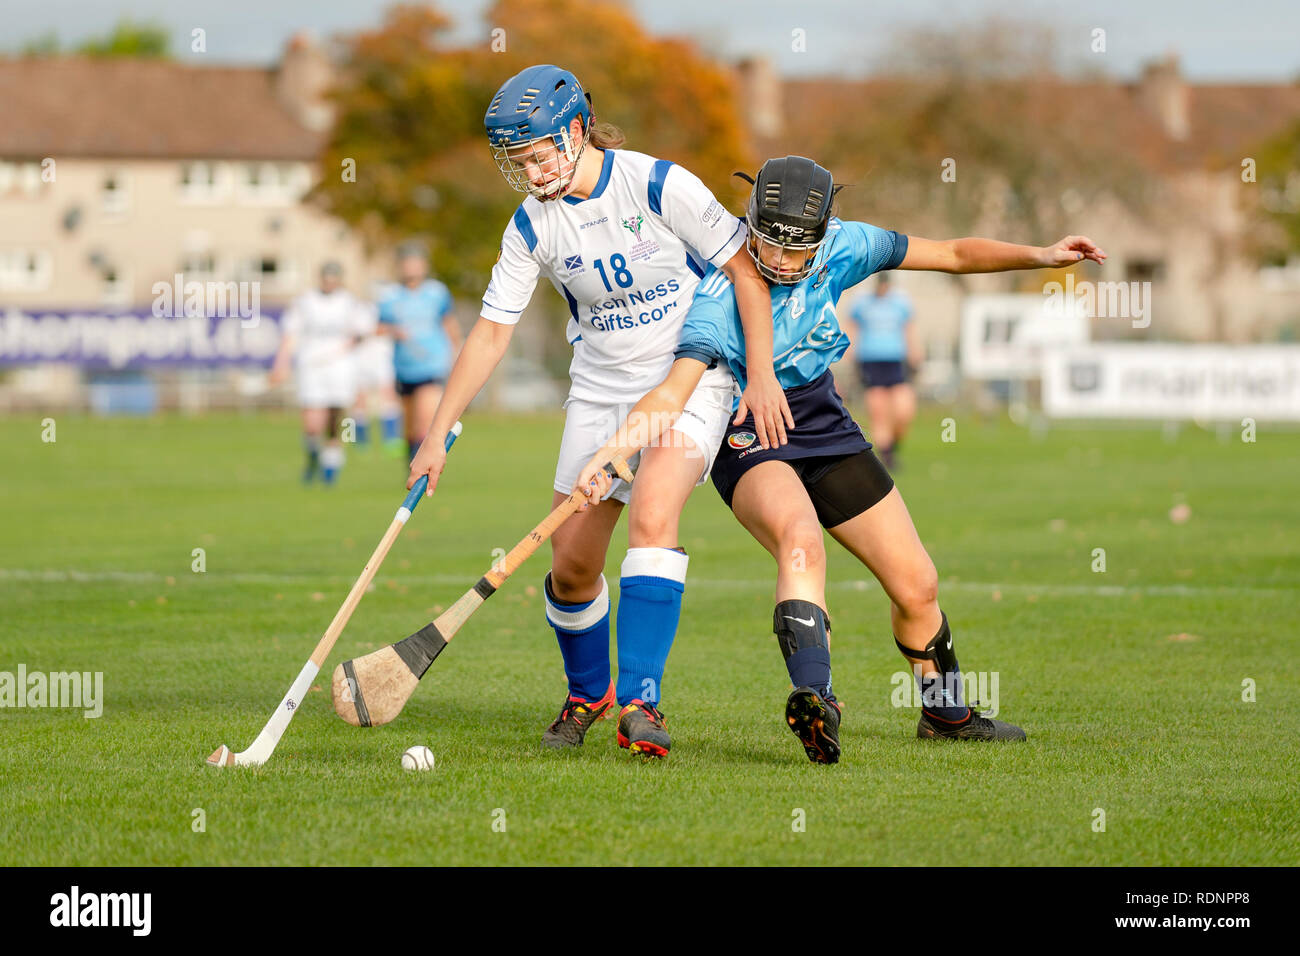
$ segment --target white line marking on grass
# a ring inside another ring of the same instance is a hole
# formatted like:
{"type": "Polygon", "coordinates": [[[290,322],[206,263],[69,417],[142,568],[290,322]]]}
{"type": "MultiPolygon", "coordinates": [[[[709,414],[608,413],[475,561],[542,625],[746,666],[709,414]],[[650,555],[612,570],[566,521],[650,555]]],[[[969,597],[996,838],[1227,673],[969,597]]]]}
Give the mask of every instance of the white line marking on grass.
{"type": "MultiPolygon", "coordinates": [[[[1135,595],[1180,597],[1293,596],[1297,589],[1225,586],[1161,585],[1135,586],[1092,586],[1018,582],[1014,583],[959,580],[940,580],[940,590],[979,593],[996,591],[1044,596],[1080,596],[1121,598],[1135,595]]],[[[44,569],[0,568],[0,580],[39,582],[113,582],[154,584],[163,582],[167,576],[159,573],[106,570],[44,569]]],[[[210,572],[203,576],[205,581],[218,580],[238,583],[276,585],[313,585],[350,584],[353,578],[304,574],[240,572],[210,572]]],[[[691,576],[689,584],[694,588],[726,590],[771,590],[772,579],[705,579],[691,576]]],[[[383,579],[411,585],[444,585],[469,587],[476,578],[470,575],[429,574],[425,575],[382,575],[383,579]]],[[[829,590],[878,591],[880,586],[872,579],[827,582],[829,590]]]]}

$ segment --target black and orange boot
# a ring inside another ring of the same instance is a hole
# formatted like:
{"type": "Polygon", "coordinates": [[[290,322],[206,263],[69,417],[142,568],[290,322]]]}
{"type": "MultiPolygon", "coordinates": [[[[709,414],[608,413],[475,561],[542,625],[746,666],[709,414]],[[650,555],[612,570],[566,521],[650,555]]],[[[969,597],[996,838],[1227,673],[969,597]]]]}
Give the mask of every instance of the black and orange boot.
{"type": "Polygon", "coordinates": [[[617,738],[619,746],[632,752],[655,757],[665,757],[671,747],[671,739],[664,726],[664,717],[654,706],[637,699],[624,706],[619,715],[617,738]]]}
{"type": "Polygon", "coordinates": [[[593,723],[606,714],[615,703],[615,689],[612,680],[604,697],[597,701],[588,701],[572,696],[567,696],[559,715],[542,736],[542,745],[556,749],[581,747],[586,733],[593,723]]]}
{"type": "Polygon", "coordinates": [[[786,712],[787,723],[803,745],[808,758],[814,763],[831,764],[838,762],[840,751],[838,734],[841,717],[841,709],[839,703],[832,699],[824,698],[810,687],[800,687],[792,691],[787,701],[786,712]]]}

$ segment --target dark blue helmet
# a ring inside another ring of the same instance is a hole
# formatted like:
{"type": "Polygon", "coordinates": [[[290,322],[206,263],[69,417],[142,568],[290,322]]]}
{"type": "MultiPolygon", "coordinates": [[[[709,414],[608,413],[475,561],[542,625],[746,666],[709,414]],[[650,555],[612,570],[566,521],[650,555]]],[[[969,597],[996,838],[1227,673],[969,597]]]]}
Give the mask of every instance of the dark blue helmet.
{"type": "Polygon", "coordinates": [[[545,199],[556,198],[568,189],[577,160],[586,144],[591,129],[592,113],[589,98],[575,75],[552,65],[535,65],[506,80],[494,97],[485,116],[485,127],[494,158],[503,175],[514,189],[545,199]],[[569,127],[575,117],[582,119],[582,140],[574,141],[569,127]],[[566,175],[559,159],[561,154],[570,164],[566,175]],[[530,176],[527,167],[529,161],[541,174],[530,176]],[[555,148],[547,148],[544,140],[549,140],[555,148]]]}

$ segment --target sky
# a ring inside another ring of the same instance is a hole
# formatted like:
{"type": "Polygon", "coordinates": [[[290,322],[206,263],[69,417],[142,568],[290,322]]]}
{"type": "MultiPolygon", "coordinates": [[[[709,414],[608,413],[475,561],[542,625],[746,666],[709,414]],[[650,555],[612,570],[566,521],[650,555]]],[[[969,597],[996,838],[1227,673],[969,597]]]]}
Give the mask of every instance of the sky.
{"type": "MultiPolygon", "coordinates": [[[[1289,0],[1098,0],[1083,5],[1057,0],[910,0],[881,3],[870,0],[624,0],[653,32],[689,36],[712,55],[730,58],[766,54],[783,75],[870,74],[889,56],[889,39],[897,30],[999,17],[1056,25],[1072,64],[1097,68],[1117,78],[1136,78],[1143,63],[1173,52],[1179,55],[1183,72],[1191,80],[1293,82],[1300,78],[1300,2],[1289,0]],[[1105,29],[1107,48],[1103,55],[1090,51],[1093,29],[1105,29]],[[794,29],[805,30],[806,51],[791,49],[794,29]]],[[[206,62],[270,64],[276,60],[288,36],[305,29],[321,37],[377,25],[389,0],[0,0],[0,50],[13,51],[30,39],[54,31],[65,46],[106,32],[122,17],[160,22],[173,32],[172,48],[183,59],[198,58],[189,52],[190,30],[202,26],[207,40],[206,62]]],[[[482,18],[489,0],[444,0],[438,5],[458,20],[457,38],[486,40],[488,26],[482,18]]]]}

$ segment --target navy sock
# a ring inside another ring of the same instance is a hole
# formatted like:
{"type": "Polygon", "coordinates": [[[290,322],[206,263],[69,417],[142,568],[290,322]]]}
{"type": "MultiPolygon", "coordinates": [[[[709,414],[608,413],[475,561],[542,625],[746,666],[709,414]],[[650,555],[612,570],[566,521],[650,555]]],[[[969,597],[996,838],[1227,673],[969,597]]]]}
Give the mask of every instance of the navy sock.
{"type": "Polygon", "coordinates": [[[609,631],[609,598],[607,584],[602,574],[600,593],[592,601],[577,603],[564,602],[554,596],[548,572],[544,584],[547,622],[555,631],[562,656],[571,696],[588,701],[598,701],[607,693],[610,681],[609,631]]]}
{"type": "Polygon", "coordinates": [[[831,666],[829,647],[830,621],[825,611],[815,603],[799,600],[787,600],[776,605],[773,625],[793,687],[810,687],[826,700],[835,700],[832,689],[831,666]]]}
{"type": "Polygon", "coordinates": [[[617,625],[618,665],[617,697],[620,707],[638,699],[655,707],[661,699],[661,685],[663,674],[679,621],[688,561],[687,555],[680,550],[663,548],[630,548],[621,566],[620,597],[617,625]]]}
{"type": "MultiPolygon", "coordinates": [[[[964,701],[963,686],[960,669],[955,656],[951,651],[951,634],[946,616],[944,616],[939,631],[928,647],[935,647],[946,644],[951,660],[950,665],[942,673],[920,676],[919,668],[915,671],[920,691],[923,711],[948,723],[960,723],[966,720],[970,712],[964,701]]],[[[945,666],[936,661],[936,665],[945,666]]]]}

